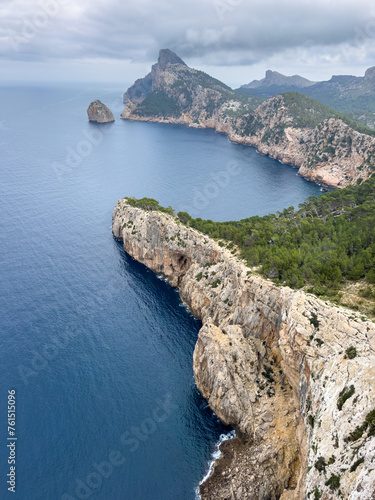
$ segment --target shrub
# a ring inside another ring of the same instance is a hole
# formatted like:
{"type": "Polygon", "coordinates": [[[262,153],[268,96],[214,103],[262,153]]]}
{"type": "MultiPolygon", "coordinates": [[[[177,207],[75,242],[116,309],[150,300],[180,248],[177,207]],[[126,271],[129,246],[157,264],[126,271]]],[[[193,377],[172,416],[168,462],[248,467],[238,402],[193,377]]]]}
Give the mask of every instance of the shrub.
{"type": "Polygon", "coordinates": [[[329,486],[332,491],[338,489],[340,486],[340,476],[339,476],[332,474],[331,476],[325,483],[326,486],[329,486]]]}
{"type": "Polygon", "coordinates": [[[346,357],[349,359],[353,359],[357,356],[357,352],[355,347],[353,345],[346,350],[346,357]]]}
{"type": "Polygon", "coordinates": [[[352,397],[355,392],[355,388],[354,385],[351,385],[350,388],[344,387],[344,389],[340,392],[339,397],[337,403],[337,408],[341,411],[343,406],[347,400],[351,397],[352,397]]]}

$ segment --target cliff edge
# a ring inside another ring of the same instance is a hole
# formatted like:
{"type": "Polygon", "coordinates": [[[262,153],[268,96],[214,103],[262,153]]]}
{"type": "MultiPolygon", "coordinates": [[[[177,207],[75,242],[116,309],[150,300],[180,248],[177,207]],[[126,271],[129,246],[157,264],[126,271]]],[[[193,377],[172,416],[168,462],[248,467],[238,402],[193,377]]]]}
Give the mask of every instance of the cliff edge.
{"type": "Polygon", "coordinates": [[[373,323],[350,311],[332,306],[314,296],[275,285],[255,275],[229,252],[202,234],[181,224],[175,216],[133,207],[125,199],[118,202],[113,213],[112,231],[115,237],[123,241],[125,251],[179,289],[181,298],[203,325],[199,333],[193,360],[194,374],[198,388],[221,420],[236,429],[237,438],[224,443],[222,456],[216,463],[213,473],[200,488],[202,499],[323,499],[373,500],[375,496],[375,329],[373,323]]]}

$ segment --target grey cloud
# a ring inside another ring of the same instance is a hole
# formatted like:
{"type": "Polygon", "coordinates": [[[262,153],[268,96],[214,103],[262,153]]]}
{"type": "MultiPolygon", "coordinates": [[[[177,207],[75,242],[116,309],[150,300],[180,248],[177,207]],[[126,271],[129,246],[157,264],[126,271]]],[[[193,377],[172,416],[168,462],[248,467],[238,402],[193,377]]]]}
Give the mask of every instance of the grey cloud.
{"type": "MultiPolygon", "coordinates": [[[[170,47],[182,57],[206,64],[226,66],[237,65],[250,65],[290,50],[308,50],[314,57],[321,53],[337,50],[344,44],[356,47],[356,33],[375,21],[375,13],[369,0],[333,0],[329,2],[325,0],[269,0],[254,3],[247,0],[192,0],[188,2],[140,0],[136,2],[116,0],[63,0],[5,0],[0,7],[0,57],[4,59],[48,61],[62,59],[91,59],[99,58],[117,60],[154,61],[160,48],[170,47]],[[44,11],[51,2],[59,6],[57,13],[49,16],[45,26],[36,28],[34,34],[27,39],[25,32],[32,30],[39,13],[44,11]],[[18,50],[14,50],[14,40],[19,41],[18,50]]],[[[366,42],[370,47],[374,44],[375,28],[372,37],[367,35],[366,42]]]]}

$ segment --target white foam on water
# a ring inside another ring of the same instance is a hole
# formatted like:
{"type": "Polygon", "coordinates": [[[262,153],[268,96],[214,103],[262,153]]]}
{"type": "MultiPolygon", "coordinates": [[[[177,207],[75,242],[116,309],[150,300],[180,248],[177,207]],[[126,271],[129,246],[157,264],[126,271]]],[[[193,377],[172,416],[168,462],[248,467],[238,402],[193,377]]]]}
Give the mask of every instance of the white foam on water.
{"type": "Polygon", "coordinates": [[[208,470],[207,472],[195,490],[195,500],[201,500],[199,492],[199,486],[207,480],[211,474],[213,470],[215,462],[221,455],[220,446],[222,442],[229,440],[234,438],[236,434],[234,429],[227,434],[221,434],[219,440],[215,445],[214,449],[211,455],[212,459],[209,463],[208,470]]]}

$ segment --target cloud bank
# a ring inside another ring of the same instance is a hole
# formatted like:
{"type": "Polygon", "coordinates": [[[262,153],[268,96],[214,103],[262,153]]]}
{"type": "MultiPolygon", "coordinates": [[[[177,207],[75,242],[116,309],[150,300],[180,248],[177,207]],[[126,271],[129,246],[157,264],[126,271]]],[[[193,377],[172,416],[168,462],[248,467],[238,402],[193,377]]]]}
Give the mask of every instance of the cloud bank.
{"type": "Polygon", "coordinates": [[[332,68],[346,74],[357,68],[363,69],[375,63],[375,6],[370,0],[298,0],[265,0],[261,2],[250,2],[246,0],[192,0],[188,2],[139,0],[135,2],[116,0],[49,0],[3,0],[0,6],[0,61],[19,63],[72,64],[78,61],[106,61],[112,64],[129,63],[153,63],[159,49],[168,47],[197,67],[216,67],[229,74],[231,68],[267,68],[266,64],[274,64],[272,69],[293,68],[298,64],[303,68],[332,68]]]}

